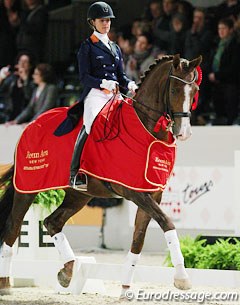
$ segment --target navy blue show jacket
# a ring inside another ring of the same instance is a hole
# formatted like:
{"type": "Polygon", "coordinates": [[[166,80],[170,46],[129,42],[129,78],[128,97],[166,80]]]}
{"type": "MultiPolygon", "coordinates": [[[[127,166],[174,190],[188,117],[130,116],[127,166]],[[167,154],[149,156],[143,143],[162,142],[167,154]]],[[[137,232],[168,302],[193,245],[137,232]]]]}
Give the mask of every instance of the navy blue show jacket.
{"type": "Polygon", "coordinates": [[[78,57],[79,71],[80,81],[84,87],[83,91],[80,97],[80,102],[83,101],[91,89],[92,88],[96,88],[101,90],[100,85],[103,79],[118,81],[121,89],[125,88],[126,90],[128,84],[131,80],[127,78],[127,77],[123,70],[123,61],[121,51],[116,43],[109,41],[111,50],[100,40],[94,35],[93,35],[84,41],[81,46],[78,53],[78,57]]]}
{"type": "Polygon", "coordinates": [[[117,44],[110,41],[110,49],[94,35],[93,35],[84,41],[81,46],[78,53],[78,58],[80,81],[84,87],[83,91],[80,96],[78,103],[69,108],[66,119],[58,126],[54,133],[57,136],[61,136],[73,130],[83,113],[83,101],[92,88],[102,89],[100,85],[103,79],[118,81],[121,90],[127,89],[127,86],[130,81],[127,77],[123,70],[123,61],[121,51],[117,44]]]}

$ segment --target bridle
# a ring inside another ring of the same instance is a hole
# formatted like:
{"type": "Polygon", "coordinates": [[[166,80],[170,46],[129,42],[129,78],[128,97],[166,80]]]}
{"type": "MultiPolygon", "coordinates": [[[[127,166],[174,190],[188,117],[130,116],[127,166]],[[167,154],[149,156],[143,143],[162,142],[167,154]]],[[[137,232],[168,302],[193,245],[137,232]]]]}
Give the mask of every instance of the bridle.
{"type": "MultiPolygon", "coordinates": [[[[170,101],[169,92],[170,83],[171,79],[175,79],[185,84],[191,85],[196,82],[198,75],[198,74],[195,68],[194,72],[194,76],[192,80],[190,81],[186,81],[186,80],[176,76],[172,74],[173,66],[171,65],[168,75],[166,83],[164,87],[163,94],[165,97],[165,107],[164,111],[160,111],[151,107],[148,105],[133,98],[130,98],[135,104],[139,104],[143,106],[149,110],[159,114],[160,116],[164,116],[168,118],[170,121],[174,121],[174,118],[188,117],[190,118],[191,117],[191,113],[190,111],[186,112],[173,112],[171,109],[171,105],[170,101]]],[[[147,115],[151,120],[155,121],[157,120],[153,119],[148,115],[147,115]]],[[[124,96],[128,98],[126,95],[122,94],[124,96]]],[[[142,111],[138,109],[141,113],[142,111]]]]}
{"type": "MultiPolygon", "coordinates": [[[[188,81],[172,74],[173,65],[171,65],[168,75],[167,80],[164,87],[163,94],[165,98],[165,107],[164,111],[160,111],[149,106],[144,103],[137,100],[122,93],[120,94],[125,97],[125,98],[119,106],[123,103],[126,103],[133,107],[135,102],[135,106],[139,104],[143,106],[147,109],[155,113],[160,114],[157,120],[148,115],[149,114],[138,108],[137,111],[141,112],[142,114],[155,123],[153,131],[157,133],[161,128],[169,132],[173,126],[175,117],[186,117],[190,118],[191,114],[191,111],[185,112],[172,112],[170,104],[169,90],[170,84],[171,79],[175,79],[185,84],[191,85],[196,82],[196,85],[200,84],[197,80],[199,77],[199,73],[201,73],[197,67],[194,71],[194,76],[192,80],[188,81]]],[[[99,142],[109,138],[110,133],[104,132],[104,138],[100,139],[99,138],[99,142]]],[[[113,103],[117,94],[116,92],[109,100],[108,102],[113,103]]],[[[119,135],[117,134],[110,139],[113,139],[119,135]]],[[[120,113],[119,111],[115,112],[119,115],[120,113]]],[[[120,87],[125,88],[120,85],[120,87]]],[[[109,111],[110,109],[112,107],[109,107],[109,111]]],[[[120,106],[119,110],[122,108],[120,106]]],[[[109,114],[108,112],[107,118],[109,114]]]]}
{"type": "Polygon", "coordinates": [[[185,84],[191,85],[196,82],[198,76],[197,73],[196,68],[194,71],[194,76],[192,80],[191,81],[187,81],[183,79],[172,74],[172,70],[173,66],[171,65],[166,84],[164,90],[164,96],[166,96],[166,100],[165,105],[166,112],[173,121],[174,121],[174,118],[188,117],[190,118],[191,117],[191,113],[190,111],[184,112],[172,112],[171,107],[169,95],[170,79],[175,79],[185,84]]]}

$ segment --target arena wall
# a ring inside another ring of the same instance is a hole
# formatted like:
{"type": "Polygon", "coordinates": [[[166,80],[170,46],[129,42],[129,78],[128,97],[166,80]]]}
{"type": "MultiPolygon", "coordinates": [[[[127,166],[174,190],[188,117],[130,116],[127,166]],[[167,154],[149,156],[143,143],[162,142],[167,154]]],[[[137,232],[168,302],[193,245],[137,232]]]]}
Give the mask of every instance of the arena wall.
{"type": "MultiPolygon", "coordinates": [[[[180,235],[186,234],[194,236],[199,234],[210,235],[240,235],[239,219],[240,215],[240,190],[239,186],[240,166],[240,128],[236,126],[210,126],[206,127],[193,127],[193,135],[187,142],[178,142],[177,158],[174,175],[170,180],[163,197],[162,207],[173,220],[180,235]]],[[[135,205],[130,202],[125,201],[121,206],[107,209],[104,230],[105,243],[107,247],[115,249],[129,249],[132,237],[134,218],[136,209],[135,205]]],[[[102,236],[100,230],[102,219],[102,211],[87,207],[81,216],[76,215],[74,219],[70,220],[64,229],[73,248],[77,249],[98,247],[101,243],[102,236]]],[[[0,124],[0,164],[3,168],[13,162],[14,148],[22,131],[21,126],[14,126],[7,128],[0,124]]],[[[165,249],[165,243],[163,236],[156,223],[152,221],[148,229],[144,249],[146,251],[161,251],[165,249]]]]}

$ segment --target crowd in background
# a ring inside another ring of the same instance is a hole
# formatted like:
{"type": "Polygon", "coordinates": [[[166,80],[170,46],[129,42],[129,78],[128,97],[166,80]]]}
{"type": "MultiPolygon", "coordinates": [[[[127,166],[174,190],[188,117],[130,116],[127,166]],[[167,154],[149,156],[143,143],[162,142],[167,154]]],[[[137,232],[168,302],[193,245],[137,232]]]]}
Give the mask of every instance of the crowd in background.
{"type": "Polygon", "coordinates": [[[203,79],[200,90],[200,102],[198,107],[193,114],[192,123],[198,125],[228,125],[239,124],[238,118],[239,114],[240,39],[240,2],[237,0],[227,0],[215,7],[202,8],[194,7],[187,1],[169,0],[151,0],[140,18],[135,19],[133,23],[127,27],[123,27],[118,35],[117,40],[124,54],[125,69],[128,76],[138,82],[140,77],[154,58],[160,58],[166,54],[175,54],[179,53],[182,57],[190,60],[197,57],[201,54],[204,57],[201,66],[203,73],[203,79]]]}
{"type": "MultiPolygon", "coordinates": [[[[141,76],[155,59],[166,55],[179,53],[182,57],[190,60],[202,54],[203,60],[201,66],[203,73],[203,79],[200,90],[199,106],[194,112],[192,118],[192,124],[199,125],[228,125],[239,124],[240,47],[240,0],[227,0],[217,6],[205,8],[193,7],[189,2],[181,0],[150,0],[140,16],[131,23],[118,28],[111,27],[110,39],[117,42],[123,53],[125,72],[129,78],[139,83],[141,76]]],[[[0,94],[5,100],[5,113],[3,121],[7,124],[19,124],[28,122],[34,119],[43,112],[59,105],[58,87],[52,66],[44,62],[44,54],[48,20],[48,11],[41,0],[0,0],[0,94]]]]}
{"type": "Polygon", "coordinates": [[[48,63],[44,63],[44,51],[47,33],[48,17],[48,12],[41,0],[24,0],[23,2],[19,0],[4,0],[0,2],[0,63],[0,91],[1,97],[4,101],[4,113],[1,118],[7,125],[20,124],[24,124],[33,120],[39,115],[45,111],[57,106],[58,95],[53,68],[48,63]]]}

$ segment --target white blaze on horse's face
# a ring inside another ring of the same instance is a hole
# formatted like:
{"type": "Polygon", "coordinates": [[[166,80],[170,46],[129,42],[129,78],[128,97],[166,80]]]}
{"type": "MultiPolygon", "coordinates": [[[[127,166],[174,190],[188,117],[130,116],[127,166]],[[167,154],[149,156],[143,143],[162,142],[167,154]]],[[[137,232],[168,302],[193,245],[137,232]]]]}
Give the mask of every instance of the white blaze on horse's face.
{"type": "MultiPolygon", "coordinates": [[[[177,139],[183,141],[189,138],[192,134],[191,128],[190,119],[189,117],[182,117],[181,120],[181,124],[178,132],[177,139]]],[[[183,105],[183,112],[189,112],[190,110],[191,100],[191,96],[192,86],[188,84],[187,83],[184,87],[184,95],[185,99],[183,105]]]]}

